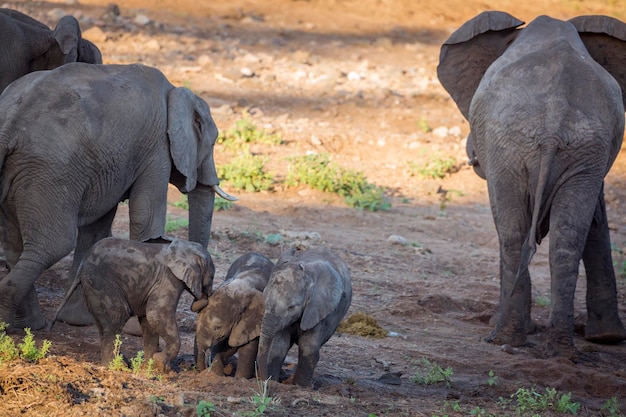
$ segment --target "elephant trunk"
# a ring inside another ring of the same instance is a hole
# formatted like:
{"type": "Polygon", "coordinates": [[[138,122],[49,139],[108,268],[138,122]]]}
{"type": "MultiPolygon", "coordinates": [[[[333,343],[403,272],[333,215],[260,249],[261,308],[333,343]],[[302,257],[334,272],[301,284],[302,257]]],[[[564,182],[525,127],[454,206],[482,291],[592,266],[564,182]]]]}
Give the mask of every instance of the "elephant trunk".
{"type": "Polygon", "coordinates": [[[280,327],[277,319],[270,317],[266,314],[263,318],[257,357],[258,367],[258,375],[259,379],[264,381],[271,377],[274,381],[278,381],[280,370],[280,365],[275,376],[270,368],[272,349],[272,343],[280,327]]]}
{"type": "Polygon", "coordinates": [[[214,206],[215,194],[229,201],[235,201],[237,198],[228,194],[221,189],[218,185],[208,186],[198,183],[194,189],[188,193],[189,213],[189,240],[201,244],[203,248],[207,248],[210,237],[210,233],[214,206]]]}

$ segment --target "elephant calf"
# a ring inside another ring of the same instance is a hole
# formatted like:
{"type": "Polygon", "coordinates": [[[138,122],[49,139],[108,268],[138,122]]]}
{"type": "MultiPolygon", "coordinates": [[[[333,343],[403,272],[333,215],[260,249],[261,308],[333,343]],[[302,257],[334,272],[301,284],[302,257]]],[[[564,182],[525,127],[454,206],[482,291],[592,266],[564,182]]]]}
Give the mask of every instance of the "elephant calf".
{"type": "Polygon", "coordinates": [[[211,371],[219,375],[224,375],[224,366],[228,358],[237,353],[238,361],[235,374],[236,378],[252,378],[255,374],[255,365],[261,327],[261,321],[264,310],[263,293],[274,265],[267,257],[254,252],[250,252],[238,258],[229,268],[224,283],[219,286],[208,299],[195,302],[192,306],[192,310],[196,311],[202,307],[198,315],[194,353],[197,370],[204,370],[207,365],[206,351],[210,349],[211,371]]]}
{"type": "Polygon", "coordinates": [[[137,316],[141,326],[145,357],[154,359],[156,366],[167,370],[180,349],[180,341],[176,319],[176,309],[183,290],[190,292],[197,300],[211,293],[215,269],[211,256],[200,244],[180,239],[174,239],[169,243],[145,243],[115,238],[105,238],[96,243],[86,254],[78,269],[73,283],[49,326],[51,328],[63,307],[78,285],[82,284],[88,309],[94,317],[101,336],[101,364],[106,365],[115,357],[113,352],[116,335],[121,333],[123,326],[131,316],[137,316]],[[164,339],[166,346],[163,352],[158,352],[159,336],[164,339]]]}
{"type": "Polygon", "coordinates": [[[263,380],[270,378],[275,381],[279,380],[281,368],[288,351],[295,342],[298,346],[299,356],[293,382],[303,386],[309,386],[319,358],[319,351],[322,345],[329,340],[348,310],[351,303],[352,291],[350,276],[348,267],[342,259],[325,247],[321,247],[297,253],[293,250],[286,251],[280,257],[272,271],[268,284],[264,291],[265,312],[263,317],[258,351],[259,377],[263,380]]]}

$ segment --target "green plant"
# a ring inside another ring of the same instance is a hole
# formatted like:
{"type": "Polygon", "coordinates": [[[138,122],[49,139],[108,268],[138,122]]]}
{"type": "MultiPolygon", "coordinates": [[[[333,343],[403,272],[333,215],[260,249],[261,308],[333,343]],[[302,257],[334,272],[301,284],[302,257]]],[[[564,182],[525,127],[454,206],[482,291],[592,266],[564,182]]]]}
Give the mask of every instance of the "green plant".
{"type": "Polygon", "coordinates": [[[48,340],[43,340],[41,348],[37,348],[34,339],[33,335],[30,328],[25,328],[26,335],[25,335],[23,340],[18,346],[20,353],[20,357],[26,361],[35,363],[44,358],[48,351],[51,346],[51,342],[48,340]]]}
{"type": "Polygon", "coordinates": [[[223,165],[218,168],[218,173],[219,177],[230,184],[233,188],[250,192],[256,192],[270,189],[273,184],[274,180],[273,176],[265,171],[264,166],[266,162],[266,158],[249,153],[245,153],[235,158],[234,158],[230,164],[223,165]]]}
{"type": "Polygon", "coordinates": [[[418,370],[416,374],[412,379],[415,383],[426,385],[430,385],[440,382],[445,382],[447,387],[451,386],[453,371],[450,367],[443,369],[440,365],[435,362],[430,362],[427,358],[423,357],[421,360],[421,364],[426,368],[424,373],[422,370],[418,370]]]}
{"type": "Polygon", "coordinates": [[[254,410],[246,413],[247,416],[256,417],[263,415],[270,405],[280,403],[280,399],[274,398],[269,396],[269,392],[268,385],[270,379],[264,380],[260,380],[258,376],[258,371],[259,370],[255,369],[256,379],[258,389],[255,392],[253,389],[254,395],[249,398],[249,402],[255,406],[254,410]]]}
{"type": "Polygon", "coordinates": [[[144,352],[142,351],[138,351],[136,356],[135,357],[130,359],[130,361],[131,367],[130,367],[133,374],[137,374],[139,373],[144,362],[144,352]]]}
{"type": "Polygon", "coordinates": [[[384,189],[368,182],[363,173],[346,169],[331,160],[329,154],[312,154],[303,156],[289,158],[290,162],[285,182],[287,186],[295,186],[304,184],[321,191],[336,193],[342,196],[349,206],[370,211],[385,210],[390,208],[391,204],[384,194],[384,189]]]}
{"type": "Polygon", "coordinates": [[[188,227],[189,224],[188,219],[184,218],[180,218],[172,217],[169,215],[166,216],[165,232],[168,233],[168,234],[185,227],[188,227]]]}
{"type": "Polygon", "coordinates": [[[19,351],[16,346],[12,338],[8,335],[7,335],[5,330],[7,326],[5,323],[0,323],[0,364],[5,362],[9,362],[19,357],[19,351]]]}
{"type": "Polygon", "coordinates": [[[247,150],[250,143],[257,143],[269,145],[280,145],[282,142],[282,136],[277,133],[271,133],[263,129],[259,129],[251,120],[248,114],[244,113],[243,118],[237,121],[233,127],[219,134],[216,143],[224,145],[227,149],[234,150],[247,150]]]}
{"type": "Polygon", "coordinates": [[[601,409],[606,411],[608,413],[608,417],[621,417],[621,411],[619,406],[619,402],[617,396],[614,396],[605,402],[601,409]]]}
{"type": "Polygon", "coordinates": [[[458,171],[458,165],[456,159],[453,157],[445,157],[437,156],[421,164],[413,161],[408,161],[409,169],[409,175],[414,176],[419,176],[423,178],[442,179],[448,175],[458,171]]]}
{"type": "Polygon", "coordinates": [[[495,374],[493,370],[490,370],[488,375],[489,375],[487,382],[489,386],[496,386],[498,377],[495,374]]]}
{"type": "Polygon", "coordinates": [[[417,126],[419,130],[420,130],[424,133],[428,133],[429,132],[432,130],[430,126],[426,120],[424,116],[420,116],[420,118],[417,122],[417,126]]]}
{"type": "Polygon", "coordinates": [[[547,387],[544,394],[539,392],[534,388],[527,389],[525,388],[520,388],[510,397],[516,399],[517,404],[515,410],[518,415],[525,415],[529,413],[535,415],[537,411],[544,411],[551,410],[562,413],[576,414],[580,407],[579,403],[571,401],[571,393],[558,394],[556,389],[547,387]]]}
{"type": "Polygon", "coordinates": [[[215,405],[212,403],[202,400],[197,404],[196,409],[196,415],[199,417],[210,417],[211,413],[215,412],[215,405]]]}
{"type": "Polygon", "coordinates": [[[546,307],[550,305],[552,303],[551,302],[550,298],[541,296],[537,296],[535,299],[535,305],[537,305],[539,307],[546,307]]]}
{"type": "Polygon", "coordinates": [[[111,370],[124,371],[129,370],[120,351],[122,343],[121,336],[117,334],[115,339],[113,353],[114,357],[109,364],[108,367],[111,370]]]}

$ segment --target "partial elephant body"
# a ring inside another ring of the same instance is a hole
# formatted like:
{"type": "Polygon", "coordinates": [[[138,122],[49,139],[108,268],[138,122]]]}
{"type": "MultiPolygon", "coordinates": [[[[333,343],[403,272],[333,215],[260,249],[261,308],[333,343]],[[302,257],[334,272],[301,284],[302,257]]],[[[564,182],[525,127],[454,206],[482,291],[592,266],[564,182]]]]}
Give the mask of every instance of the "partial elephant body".
{"type": "Polygon", "coordinates": [[[219,286],[206,301],[206,305],[198,314],[194,352],[197,370],[204,370],[207,366],[207,351],[210,351],[211,371],[219,375],[224,375],[224,366],[229,358],[237,352],[238,360],[235,377],[240,378],[250,378],[255,376],[255,366],[260,333],[262,316],[264,311],[263,293],[274,264],[263,255],[251,252],[238,258],[229,268],[224,283],[219,286]]]}
{"type": "Polygon", "coordinates": [[[601,34],[601,28],[613,27],[615,32],[591,36],[568,22],[540,16],[523,29],[516,29],[522,22],[503,12],[486,12],[467,22],[443,44],[438,71],[440,79],[470,123],[471,133],[468,139],[468,154],[478,174],[486,178],[492,211],[500,242],[501,276],[500,310],[495,328],[490,339],[497,343],[525,344],[527,331],[531,326],[531,286],[528,265],[540,241],[550,231],[550,265],[552,281],[552,309],[548,334],[548,354],[570,354],[573,350],[573,301],[580,260],[586,264],[588,286],[587,305],[588,309],[587,338],[598,342],[617,342],[626,339],[626,333],[618,315],[614,272],[612,266],[609,233],[603,194],[603,181],[621,146],[624,130],[624,107],[620,85],[613,75],[617,70],[611,63],[612,54],[624,56],[626,52],[626,24],[603,16],[581,17],[579,21],[601,34]],[[597,49],[597,42],[614,42],[612,36],[622,36],[617,48],[599,48],[601,55],[591,56],[586,47],[597,49]]]}
{"type": "Polygon", "coordinates": [[[180,341],[176,319],[176,309],[183,290],[188,290],[197,300],[211,293],[215,269],[209,253],[199,244],[174,238],[171,243],[143,243],[115,238],[106,238],[96,243],[88,252],[81,264],[71,287],[51,323],[51,328],[62,308],[79,284],[83,288],[88,309],[95,319],[101,336],[101,363],[106,366],[114,357],[114,346],[116,335],[120,334],[124,325],[131,316],[137,316],[141,326],[145,357],[154,359],[158,367],[167,369],[180,350],[180,341]],[[165,348],[162,354],[157,354],[160,336],[165,342],[165,348]]]}
{"type": "Polygon", "coordinates": [[[273,270],[268,284],[264,292],[265,310],[262,324],[258,355],[259,361],[259,376],[262,381],[269,378],[275,381],[279,381],[282,365],[289,350],[295,342],[298,346],[298,362],[293,382],[307,387],[311,382],[315,368],[319,360],[319,350],[332,336],[350,307],[352,295],[351,281],[348,266],[341,258],[326,248],[321,247],[302,252],[288,251],[282,254],[273,270]]]}
{"type": "MultiPolygon", "coordinates": [[[[14,326],[42,327],[44,323],[38,308],[33,284],[41,272],[75,249],[74,270],[86,252],[96,241],[111,235],[111,227],[118,202],[129,199],[130,238],[137,241],[158,240],[164,235],[168,181],[174,184],[183,192],[189,194],[189,239],[207,248],[215,191],[226,198],[232,198],[219,189],[212,152],[218,132],[207,104],[185,88],[174,88],[158,69],[139,65],[88,65],[74,62],[52,70],[28,74],[10,85],[0,98],[0,114],[6,115],[0,123],[0,207],[4,223],[2,239],[11,271],[0,283],[0,319],[14,326]]],[[[74,324],[84,323],[84,318],[62,313],[61,320],[74,324]]]]}
{"type": "Polygon", "coordinates": [[[52,30],[42,23],[30,17],[15,10],[7,9],[0,9],[0,36],[2,43],[0,58],[0,93],[13,81],[28,73],[39,70],[53,69],[67,63],[74,62],[82,62],[94,64],[102,64],[101,54],[97,47],[90,42],[81,38],[81,31],[77,20],[71,16],[64,16],[58,23],[57,27],[52,30]]]}

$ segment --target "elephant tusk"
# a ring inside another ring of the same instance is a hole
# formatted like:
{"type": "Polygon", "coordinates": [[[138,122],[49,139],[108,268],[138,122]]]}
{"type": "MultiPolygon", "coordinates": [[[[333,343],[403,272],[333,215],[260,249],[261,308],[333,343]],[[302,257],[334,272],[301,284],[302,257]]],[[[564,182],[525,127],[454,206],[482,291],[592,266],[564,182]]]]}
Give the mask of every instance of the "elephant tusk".
{"type": "Polygon", "coordinates": [[[213,191],[217,194],[222,198],[229,201],[236,201],[239,199],[238,198],[227,193],[218,186],[220,185],[216,185],[212,186],[213,191]]]}

